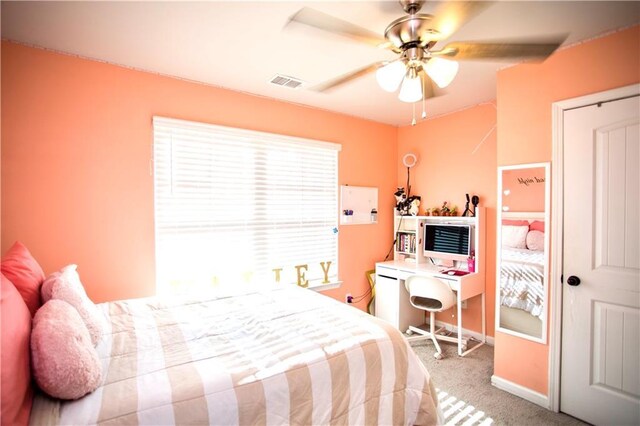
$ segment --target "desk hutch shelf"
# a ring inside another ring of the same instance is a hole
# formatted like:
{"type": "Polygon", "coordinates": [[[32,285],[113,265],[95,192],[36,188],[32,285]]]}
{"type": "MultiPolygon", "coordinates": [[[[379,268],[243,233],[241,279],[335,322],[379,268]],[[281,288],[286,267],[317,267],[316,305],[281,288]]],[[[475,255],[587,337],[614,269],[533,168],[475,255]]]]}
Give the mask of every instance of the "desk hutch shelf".
{"type": "MultiPolygon", "coordinates": [[[[425,263],[430,261],[422,254],[423,234],[423,228],[425,223],[440,224],[450,224],[469,225],[474,226],[476,232],[474,236],[474,241],[480,242],[480,234],[484,231],[480,225],[484,220],[481,216],[483,212],[483,208],[478,208],[478,215],[474,217],[446,216],[400,216],[394,209],[394,229],[395,231],[394,260],[417,264],[425,263]]],[[[478,252],[481,245],[476,243],[474,247],[476,258],[482,254],[478,252]]]]}

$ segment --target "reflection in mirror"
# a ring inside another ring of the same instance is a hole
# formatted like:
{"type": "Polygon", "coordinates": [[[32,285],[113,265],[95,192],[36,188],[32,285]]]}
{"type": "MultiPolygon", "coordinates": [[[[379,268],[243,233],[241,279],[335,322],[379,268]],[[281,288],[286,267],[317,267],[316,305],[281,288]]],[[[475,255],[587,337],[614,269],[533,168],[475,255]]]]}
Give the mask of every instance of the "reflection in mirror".
{"type": "Polygon", "coordinates": [[[530,339],[542,343],[546,342],[548,246],[549,190],[549,163],[538,163],[514,166],[498,167],[498,211],[497,268],[496,327],[499,331],[530,339]]]}

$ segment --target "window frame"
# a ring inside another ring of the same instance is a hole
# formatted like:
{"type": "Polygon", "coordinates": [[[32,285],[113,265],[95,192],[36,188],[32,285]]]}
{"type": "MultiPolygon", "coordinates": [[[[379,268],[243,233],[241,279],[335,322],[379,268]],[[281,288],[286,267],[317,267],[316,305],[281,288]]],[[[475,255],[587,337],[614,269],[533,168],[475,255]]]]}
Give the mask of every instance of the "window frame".
{"type": "MultiPolygon", "coordinates": [[[[321,278],[308,282],[308,288],[316,290],[324,290],[338,287],[342,283],[339,279],[339,236],[338,232],[339,220],[339,154],[341,150],[341,144],[283,135],[204,123],[157,116],[153,116],[152,164],[151,171],[153,176],[154,198],[155,271],[156,275],[155,283],[156,293],[171,293],[171,284],[162,280],[157,261],[161,258],[160,251],[160,235],[162,231],[158,223],[159,196],[157,171],[158,163],[157,144],[159,135],[166,135],[167,129],[191,131],[199,131],[226,137],[232,140],[237,139],[243,139],[250,140],[254,146],[250,148],[251,152],[269,153],[268,142],[275,142],[279,144],[294,144],[299,151],[300,146],[324,149],[335,152],[335,163],[334,194],[333,198],[335,202],[331,219],[326,221],[332,224],[335,237],[335,260],[332,264],[328,283],[324,283],[321,278]]],[[[318,269],[321,265],[309,264],[309,268],[318,269]]],[[[258,178],[254,175],[254,181],[258,183],[258,178]]],[[[280,284],[285,285],[291,282],[282,282],[280,284]]],[[[281,265],[273,265],[275,269],[281,265]]],[[[266,265],[267,269],[273,266],[266,265]]],[[[164,167],[168,164],[164,162],[164,167]]],[[[173,170],[169,173],[173,174],[173,170]]]]}

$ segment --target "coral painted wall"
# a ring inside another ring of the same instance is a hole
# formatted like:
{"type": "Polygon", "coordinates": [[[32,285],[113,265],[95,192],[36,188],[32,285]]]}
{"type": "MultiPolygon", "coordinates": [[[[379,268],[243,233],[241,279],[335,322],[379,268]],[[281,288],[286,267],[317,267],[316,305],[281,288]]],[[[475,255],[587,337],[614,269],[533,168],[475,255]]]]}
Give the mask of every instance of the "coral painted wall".
{"type": "MultiPolygon", "coordinates": [[[[153,295],[155,289],[153,179],[150,173],[152,150],[152,116],[157,115],[341,143],[342,150],[339,156],[339,184],[379,187],[380,193],[379,224],[373,225],[342,226],[339,235],[339,259],[342,288],[324,293],[342,300],[347,292],[360,296],[369,288],[365,273],[384,257],[392,241],[392,209],[396,175],[397,131],[395,127],[343,115],[235,92],[10,43],[2,42],[2,252],[18,239],[26,244],[48,274],[68,263],[77,263],[89,296],[96,302],[153,295]]],[[[368,299],[357,305],[364,310],[368,299]]]]}
{"type": "MultiPolygon", "coordinates": [[[[558,101],[603,91],[640,82],[640,26],[634,27],[558,51],[542,64],[524,64],[501,70],[497,76],[498,136],[497,153],[497,165],[506,165],[552,161],[552,103],[558,101]]],[[[547,344],[541,344],[496,332],[494,370],[495,375],[545,395],[548,394],[549,349],[547,344]]]]}
{"type": "MultiPolygon", "coordinates": [[[[461,215],[466,201],[465,193],[480,196],[479,206],[486,207],[486,242],[485,253],[486,287],[487,333],[493,335],[494,323],[496,212],[496,187],[497,183],[496,158],[496,108],[494,104],[488,103],[424,121],[417,125],[400,128],[398,134],[398,174],[397,179],[398,187],[406,187],[407,173],[401,158],[407,153],[418,154],[418,164],[411,169],[411,194],[421,196],[420,215],[427,208],[439,206],[445,201],[458,206],[461,215]]],[[[463,311],[463,327],[481,332],[481,298],[477,297],[470,300],[467,309],[463,311]]],[[[439,315],[439,319],[453,323],[457,322],[455,309],[451,309],[439,315]]]]}

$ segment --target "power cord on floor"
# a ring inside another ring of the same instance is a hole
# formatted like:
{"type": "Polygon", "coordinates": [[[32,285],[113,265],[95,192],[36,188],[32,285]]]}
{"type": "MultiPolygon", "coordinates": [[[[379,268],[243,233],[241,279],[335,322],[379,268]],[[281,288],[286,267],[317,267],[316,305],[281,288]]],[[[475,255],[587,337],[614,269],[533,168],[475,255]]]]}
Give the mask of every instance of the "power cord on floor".
{"type": "Polygon", "coordinates": [[[357,303],[363,300],[372,293],[373,288],[375,288],[375,284],[374,283],[374,287],[370,287],[369,290],[362,295],[353,297],[352,302],[353,303],[357,303]]]}

